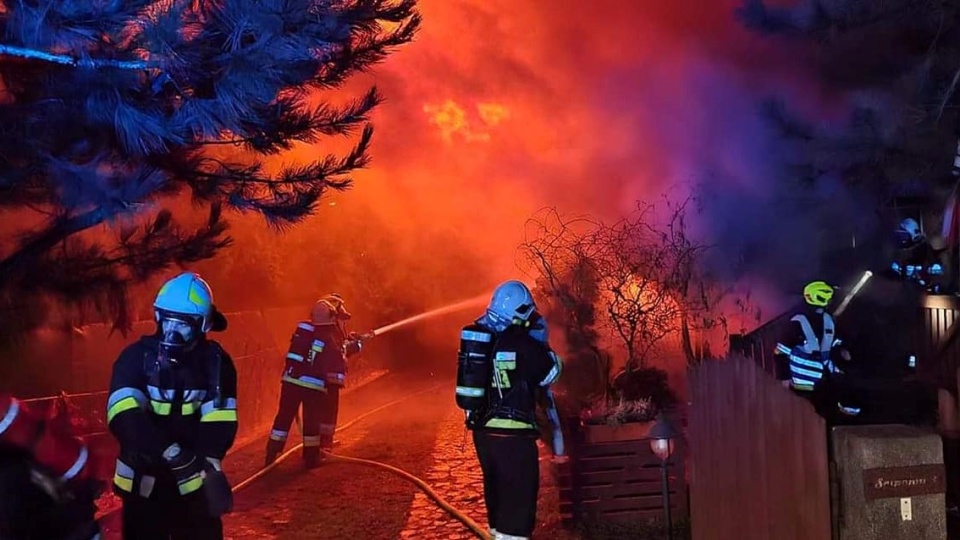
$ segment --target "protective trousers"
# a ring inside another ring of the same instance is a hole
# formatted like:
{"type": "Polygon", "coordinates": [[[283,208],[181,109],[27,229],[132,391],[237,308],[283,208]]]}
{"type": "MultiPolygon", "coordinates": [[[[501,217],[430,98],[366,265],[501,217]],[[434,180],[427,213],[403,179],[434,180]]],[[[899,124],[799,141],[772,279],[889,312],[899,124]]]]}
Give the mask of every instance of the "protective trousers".
{"type": "Polygon", "coordinates": [[[122,508],[122,539],[127,540],[223,540],[223,529],[221,519],[210,515],[206,501],[201,490],[182,497],[178,492],[175,485],[158,485],[149,498],[132,495],[124,496],[122,508]]]}
{"type": "Polygon", "coordinates": [[[320,447],[327,449],[332,448],[338,419],[340,393],[341,387],[337,385],[328,384],[327,391],[321,398],[319,431],[320,437],[320,447]]]}
{"type": "Polygon", "coordinates": [[[266,465],[272,463],[282,451],[288,437],[291,425],[298,411],[302,408],[301,428],[303,439],[303,458],[308,467],[316,466],[319,462],[321,400],[325,394],[323,390],[303,387],[284,381],[281,385],[281,392],[279,406],[267,444],[266,465]]]}
{"type": "Polygon", "coordinates": [[[533,532],[536,522],[536,514],[539,485],[539,463],[535,435],[520,434],[516,435],[492,434],[481,429],[473,430],[473,439],[483,476],[484,496],[489,526],[500,534],[529,539],[533,532]]]}

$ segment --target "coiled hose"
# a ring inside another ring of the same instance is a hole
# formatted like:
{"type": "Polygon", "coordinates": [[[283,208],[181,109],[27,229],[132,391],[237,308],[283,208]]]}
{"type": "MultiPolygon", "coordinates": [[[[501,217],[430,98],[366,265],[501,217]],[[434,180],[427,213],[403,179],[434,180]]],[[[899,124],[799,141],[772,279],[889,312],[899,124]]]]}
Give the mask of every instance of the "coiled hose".
{"type": "MultiPolygon", "coordinates": [[[[324,452],[325,456],[331,460],[376,467],[395,474],[413,483],[441,508],[462,523],[479,537],[485,540],[491,540],[491,536],[488,531],[462,512],[456,509],[441,497],[423,480],[403,470],[385,463],[364,459],[337,455],[329,452],[324,452]]],[[[271,471],[281,462],[289,457],[302,448],[301,442],[279,456],[275,461],[234,486],[231,490],[236,493],[248,486],[271,471]]],[[[420,394],[436,390],[444,386],[439,384],[388,403],[360,415],[348,422],[337,427],[336,432],[340,432],[379,412],[420,394]]]]}

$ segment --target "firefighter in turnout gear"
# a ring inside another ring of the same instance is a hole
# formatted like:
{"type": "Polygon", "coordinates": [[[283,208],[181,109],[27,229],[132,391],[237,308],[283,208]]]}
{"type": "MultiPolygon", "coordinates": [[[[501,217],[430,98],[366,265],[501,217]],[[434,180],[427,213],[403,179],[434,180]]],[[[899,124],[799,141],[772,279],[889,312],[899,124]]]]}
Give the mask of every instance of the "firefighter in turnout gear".
{"type": "Polygon", "coordinates": [[[532,335],[530,325],[535,319],[536,306],[528,288],[519,281],[507,281],[496,288],[485,314],[474,323],[462,328],[458,364],[456,403],[465,410],[467,427],[473,431],[473,441],[483,475],[484,497],[491,534],[497,539],[521,539],[530,537],[536,525],[536,510],[539,482],[539,465],[536,441],[538,436],[535,417],[538,392],[552,384],[559,376],[561,368],[560,360],[543,341],[532,335]]]}
{"type": "Polygon", "coordinates": [[[895,259],[890,266],[890,271],[900,279],[917,285],[933,293],[940,293],[944,283],[944,266],[939,262],[940,254],[932,246],[922,231],[918,222],[910,217],[901,221],[895,233],[897,248],[895,259]]]}
{"type": "Polygon", "coordinates": [[[281,390],[279,406],[268,441],[265,464],[272,464],[282,451],[288,437],[290,428],[298,412],[302,409],[301,429],[303,440],[303,459],[307,468],[315,468],[320,462],[320,413],[322,396],[327,392],[326,367],[331,363],[329,358],[335,355],[336,345],[319,330],[333,322],[333,306],[321,300],[312,308],[310,321],[300,321],[292,336],[281,380],[281,390]]]}
{"type": "Polygon", "coordinates": [[[221,516],[232,509],[231,489],[221,469],[221,461],[233,444],[237,431],[237,374],[232,359],[220,345],[205,335],[215,326],[218,317],[209,286],[195,273],[184,273],[165,283],[158,292],[154,305],[157,330],[155,334],[143,337],[123,350],[114,364],[107,407],[107,422],[120,447],[114,479],[114,492],[123,500],[122,517],[123,538],[128,540],[153,539],[221,540],[223,536],[221,516]]]}
{"type": "Polygon", "coordinates": [[[856,398],[847,391],[841,366],[850,360],[849,352],[841,347],[841,340],[836,338],[834,318],[827,310],[836,289],[822,281],[814,281],[805,286],[803,293],[805,309],[791,318],[792,325],[787,336],[777,343],[775,352],[779,357],[777,368],[777,376],[797,393],[810,399],[821,415],[828,419],[836,418],[838,414],[853,417],[861,413],[856,398]]]}
{"type": "Polygon", "coordinates": [[[330,356],[324,366],[325,379],[327,386],[327,393],[321,397],[320,416],[320,447],[328,450],[334,446],[334,437],[338,420],[340,393],[346,382],[348,360],[361,352],[364,340],[372,338],[372,334],[361,335],[355,332],[347,332],[345,323],[352,318],[352,314],[346,309],[343,298],[337,293],[331,293],[321,301],[330,307],[331,319],[322,325],[320,331],[335,345],[333,349],[337,353],[330,356]]]}
{"type": "Polygon", "coordinates": [[[98,478],[102,468],[100,457],[91,453],[85,444],[69,432],[59,418],[45,417],[9,395],[0,393],[0,538],[7,540],[99,540],[100,529],[95,518],[97,499],[106,484],[98,478]]]}

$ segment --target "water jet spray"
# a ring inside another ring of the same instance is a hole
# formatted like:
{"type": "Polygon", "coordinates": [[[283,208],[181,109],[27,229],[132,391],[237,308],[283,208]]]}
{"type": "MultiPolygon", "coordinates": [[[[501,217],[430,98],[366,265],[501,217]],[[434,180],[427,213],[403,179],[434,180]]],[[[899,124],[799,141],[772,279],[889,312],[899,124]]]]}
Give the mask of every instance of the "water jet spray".
{"type": "Polygon", "coordinates": [[[489,299],[489,295],[485,293],[469,299],[450,304],[446,306],[431,310],[373,330],[363,335],[368,338],[379,336],[393,330],[410,324],[442,315],[456,312],[475,307],[484,306],[489,299]]]}

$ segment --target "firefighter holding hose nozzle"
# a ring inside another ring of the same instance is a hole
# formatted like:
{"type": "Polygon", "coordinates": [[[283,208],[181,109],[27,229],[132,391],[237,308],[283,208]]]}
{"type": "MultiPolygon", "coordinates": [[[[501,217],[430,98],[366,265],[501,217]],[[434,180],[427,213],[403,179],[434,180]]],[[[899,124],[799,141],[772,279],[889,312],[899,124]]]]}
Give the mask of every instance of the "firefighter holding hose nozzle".
{"type": "Polygon", "coordinates": [[[321,449],[328,449],[333,446],[333,435],[336,429],[340,388],[345,384],[347,367],[346,358],[360,352],[363,340],[372,335],[359,336],[345,331],[344,322],[351,317],[338,293],[332,293],[316,302],[312,309],[310,320],[300,321],[292,336],[281,380],[280,403],[267,444],[265,465],[271,465],[283,450],[293,421],[302,407],[303,460],[307,469],[319,466],[321,449]]]}
{"type": "Polygon", "coordinates": [[[507,281],[496,287],[486,312],[476,322],[463,328],[461,332],[456,393],[457,406],[466,411],[466,425],[473,433],[473,441],[483,475],[484,497],[491,534],[497,539],[525,539],[532,535],[536,522],[536,511],[539,483],[539,461],[536,441],[538,437],[535,414],[539,393],[555,382],[560,375],[561,362],[545,343],[545,334],[531,334],[531,324],[537,321],[536,307],[530,290],[520,281],[507,281]]]}
{"type": "Polygon", "coordinates": [[[847,383],[843,367],[850,359],[850,353],[841,346],[841,340],[836,337],[834,316],[827,310],[834,296],[835,288],[823,281],[814,281],[806,285],[803,291],[804,309],[791,318],[792,325],[777,344],[775,352],[779,357],[777,378],[783,380],[798,394],[809,399],[824,418],[835,419],[858,416],[861,412],[860,401],[847,383]]]}
{"type": "Polygon", "coordinates": [[[329,306],[329,319],[317,328],[333,346],[335,353],[329,356],[323,368],[327,391],[320,399],[320,448],[328,450],[334,446],[334,437],[338,420],[340,392],[346,383],[348,360],[361,352],[365,341],[375,336],[372,332],[364,334],[347,331],[346,324],[353,316],[347,309],[342,296],[334,291],[321,300],[329,306]]]}

